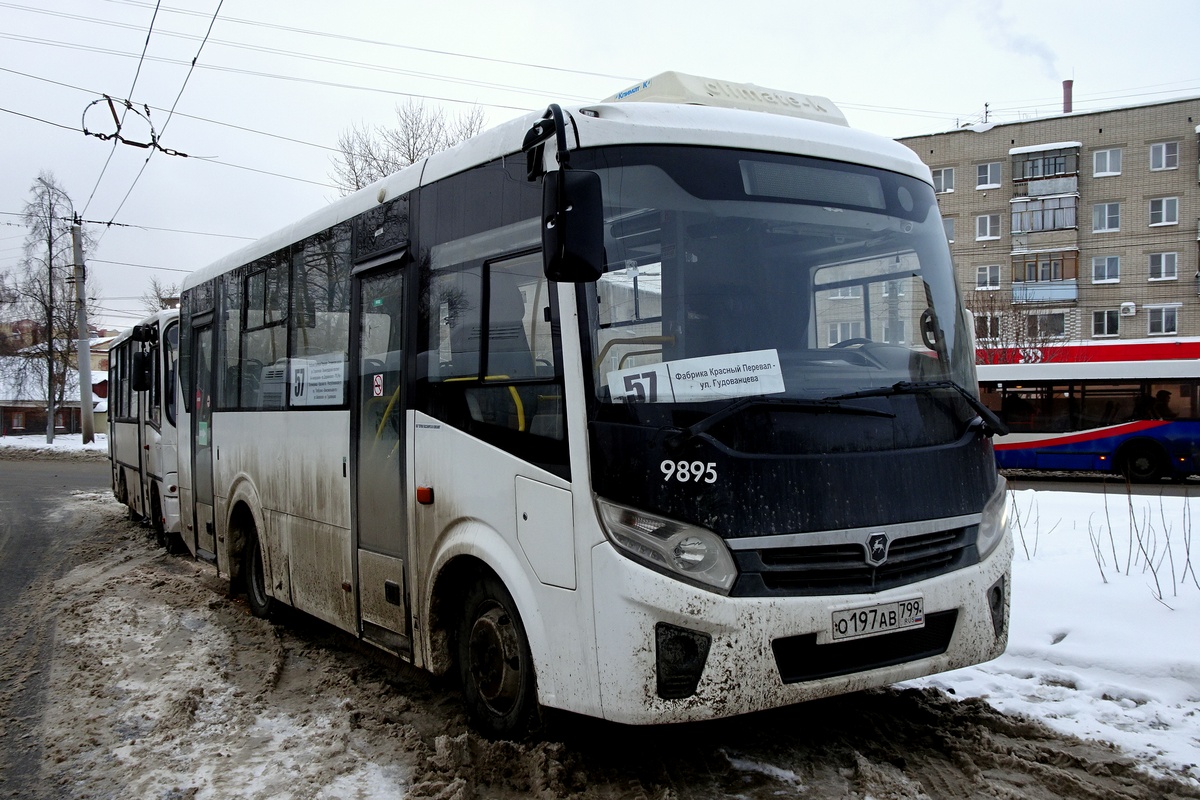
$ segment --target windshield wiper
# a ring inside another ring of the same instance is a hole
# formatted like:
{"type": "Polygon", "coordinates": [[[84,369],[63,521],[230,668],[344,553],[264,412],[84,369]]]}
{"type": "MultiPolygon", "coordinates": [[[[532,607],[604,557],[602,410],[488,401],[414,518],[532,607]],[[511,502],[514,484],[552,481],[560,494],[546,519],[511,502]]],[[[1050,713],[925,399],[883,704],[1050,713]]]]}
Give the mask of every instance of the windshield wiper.
{"type": "Polygon", "coordinates": [[[1005,422],[972,393],[955,382],[948,380],[940,381],[923,381],[919,382],[901,381],[890,386],[858,391],[834,396],[827,399],[835,401],[902,394],[930,393],[938,389],[952,389],[962,396],[978,415],[978,420],[981,424],[986,435],[1005,435],[1010,431],[1005,422]]]}
{"type": "Polygon", "coordinates": [[[665,443],[670,448],[674,448],[707,431],[721,422],[748,408],[758,406],[769,406],[781,411],[818,414],[829,413],[872,416],[888,418],[895,418],[896,414],[886,411],[841,403],[839,398],[827,398],[816,400],[785,398],[773,398],[755,396],[741,398],[733,402],[684,429],[677,429],[665,443]]]}

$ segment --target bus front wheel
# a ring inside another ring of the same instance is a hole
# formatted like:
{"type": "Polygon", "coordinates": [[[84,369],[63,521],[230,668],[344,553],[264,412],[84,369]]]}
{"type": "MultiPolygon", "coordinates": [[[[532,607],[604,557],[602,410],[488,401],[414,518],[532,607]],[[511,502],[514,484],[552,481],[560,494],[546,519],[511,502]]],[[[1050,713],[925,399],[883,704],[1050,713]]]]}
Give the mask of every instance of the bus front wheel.
{"type": "Polygon", "coordinates": [[[1136,442],[1126,446],[1122,452],[1118,462],[1121,472],[1132,482],[1144,483],[1157,481],[1166,473],[1166,455],[1159,446],[1148,442],[1136,442]]]}
{"type": "Polygon", "coordinates": [[[486,736],[509,738],[522,736],[536,729],[539,715],[535,676],[527,637],[512,598],[498,579],[488,574],[471,586],[465,599],[457,637],[457,658],[467,713],[475,727],[486,736]]]}

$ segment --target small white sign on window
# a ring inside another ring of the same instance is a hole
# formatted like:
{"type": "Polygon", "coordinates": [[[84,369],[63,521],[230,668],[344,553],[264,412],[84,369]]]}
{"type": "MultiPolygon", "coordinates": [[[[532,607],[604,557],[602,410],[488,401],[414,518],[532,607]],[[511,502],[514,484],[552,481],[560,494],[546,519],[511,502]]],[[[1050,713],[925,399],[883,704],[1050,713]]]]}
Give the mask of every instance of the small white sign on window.
{"type": "Polygon", "coordinates": [[[636,402],[692,402],[781,393],[786,390],[777,351],[773,349],[686,359],[608,372],[607,381],[613,401],[636,402]]]}
{"type": "Polygon", "coordinates": [[[293,359],[291,373],[291,390],[290,405],[294,407],[303,406],[318,406],[341,405],[344,397],[345,366],[343,360],[331,361],[322,361],[293,359]]]}

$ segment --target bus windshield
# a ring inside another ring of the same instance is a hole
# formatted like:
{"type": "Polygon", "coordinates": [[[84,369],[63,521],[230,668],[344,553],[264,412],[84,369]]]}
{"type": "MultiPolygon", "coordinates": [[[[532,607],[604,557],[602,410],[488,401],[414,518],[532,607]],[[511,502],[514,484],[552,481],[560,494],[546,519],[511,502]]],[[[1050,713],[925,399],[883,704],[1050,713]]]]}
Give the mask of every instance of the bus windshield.
{"type": "Polygon", "coordinates": [[[911,177],[858,165],[796,156],[704,148],[626,147],[579,152],[575,162],[600,174],[605,198],[607,271],[595,285],[586,286],[593,389],[600,406],[621,406],[642,424],[662,423],[664,406],[708,412],[749,399],[832,403],[847,394],[905,384],[952,383],[976,393],[972,346],[953,277],[944,231],[932,188],[911,177]]]}

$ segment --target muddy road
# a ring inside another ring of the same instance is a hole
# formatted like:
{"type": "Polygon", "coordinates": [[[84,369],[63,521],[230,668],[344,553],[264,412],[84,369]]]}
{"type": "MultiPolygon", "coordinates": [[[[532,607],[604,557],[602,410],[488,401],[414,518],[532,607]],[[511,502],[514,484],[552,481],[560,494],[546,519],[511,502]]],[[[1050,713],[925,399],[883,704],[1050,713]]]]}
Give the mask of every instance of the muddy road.
{"type": "MultiPolygon", "coordinates": [[[[61,482],[43,489],[52,499],[45,527],[69,534],[55,558],[44,558],[7,600],[3,617],[4,693],[0,698],[1,798],[440,798],[653,798],[847,798],[893,800],[932,798],[1089,798],[1200,798],[1200,788],[1147,775],[1134,761],[1106,745],[1063,737],[1033,720],[1002,715],[980,700],[960,701],[934,690],[879,690],[716,723],[637,729],[561,715],[546,741],[486,742],[468,731],[454,686],[397,663],[317,621],[292,613],[270,623],[253,617],[211,567],[157,550],[147,530],[130,523],[107,491],[61,482]]],[[[9,479],[20,466],[0,459],[0,477],[9,479]]],[[[17,532],[57,540],[43,529],[17,532]]]]}

